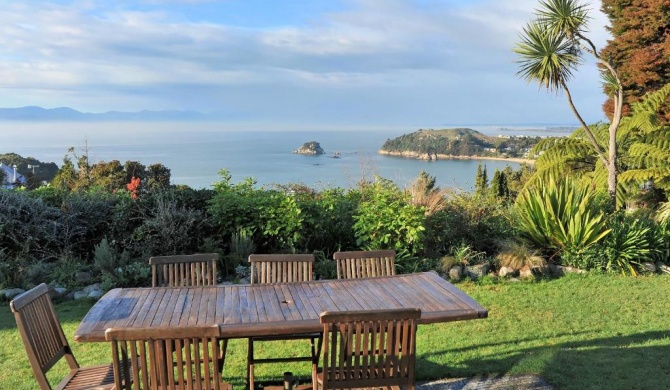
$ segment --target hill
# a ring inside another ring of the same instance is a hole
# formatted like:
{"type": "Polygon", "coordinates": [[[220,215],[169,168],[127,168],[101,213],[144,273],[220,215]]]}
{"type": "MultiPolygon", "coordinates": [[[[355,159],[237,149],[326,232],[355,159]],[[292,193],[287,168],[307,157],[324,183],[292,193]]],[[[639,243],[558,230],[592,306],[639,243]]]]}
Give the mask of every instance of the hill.
{"type": "Polygon", "coordinates": [[[539,141],[541,137],[529,136],[491,137],[469,128],[455,128],[451,129],[432,130],[420,129],[412,133],[402,135],[393,139],[388,139],[378,153],[388,155],[429,160],[434,160],[447,158],[462,157],[523,158],[527,158],[528,151],[539,141]]]}
{"type": "Polygon", "coordinates": [[[0,120],[19,121],[143,121],[170,120],[174,121],[185,120],[199,120],[218,119],[221,115],[217,113],[208,114],[192,111],[166,110],[162,111],[150,111],[148,110],[133,112],[110,111],[102,113],[88,113],[82,112],[66,107],[48,109],[36,106],[29,106],[17,108],[0,108],[0,120]]]}

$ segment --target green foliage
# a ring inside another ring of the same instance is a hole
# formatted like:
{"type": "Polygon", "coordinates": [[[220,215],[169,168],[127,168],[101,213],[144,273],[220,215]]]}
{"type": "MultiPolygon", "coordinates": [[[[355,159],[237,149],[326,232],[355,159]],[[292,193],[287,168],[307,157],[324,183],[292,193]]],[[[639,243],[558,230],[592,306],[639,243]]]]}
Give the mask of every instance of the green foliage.
{"type": "Polygon", "coordinates": [[[301,231],[302,215],[295,199],[289,194],[274,190],[255,189],[253,180],[249,179],[241,183],[232,184],[230,175],[225,169],[220,172],[222,180],[214,185],[215,193],[209,204],[208,210],[222,237],[230,237],[242,228],[257,232],[259,241],[256,246],[262,251],[280,251],[294,248],[295,244],[301,237],[301,231]]]}
{"type": "Polygon", "coordinates": [[[129,254],[125,249],[120,255],[105,237],[100,243],[95,246],[94,259],[94,264],[96,268],[102,275],[102,288],[106,290],[117,287],[145,287],[151,285],[151,269],[146,261],[132,261],[129,254]]]}
{"type": "Polygon", "coordinates": [[[602,247],[602,266],[605,271],[626,274],[637,275],[637,269],[643,261],[653,261],[654,255],[657,250],[654,244],[651,226],[641,219],[628,217],[622,213],[617,213],[610,218],[609,224],[611,232],[604,241],[602,247]]]}
{"type": "Polygon", "coordinates": [[[509,212],[508,207],[503,201],[490,197],[479,197],[469,193],[457,193],[449,196],[444,209],[427,218],[425,240],[425,251],[427,255],[437,257],[450,253],[452,247],[456,247],[464,243],[477,252],[486,252],[488,256],[497,253],[499,242],[503,239],[515,235],[515,226],[509,222],[509,212]]]}
{"type": "Polygon", "coordinates": [[[422,248],[425,217],[423,207],[418,207],[410,204],[406,194],[388,180],[377,178],[374,183],[363,189],[363,197],[354,217],[355,222],[353,226],[358,246],[362,248],[381,249],[394,249],[398,252],[406,252],[410,254],[417,254],[422,248]]]}
{"type": "Polygon", "coordinates": [[[432,158],[436,155],[463,156],[507,156],[518,157],[522,155],[524,150],[533,146],[541,138],[537,137],[516,137],[506,138],[490,137],[469,128],[456,128],[454,129],[432,130],[421,129],[413,133],[387,140],[382,146],[381,150],[394,153],[409,152],[432,158]]]}
{"type": "Polygon", "coordinates": [[[476,174],[474,188],[476,196],[485,196],[488,192],[488,179],[487,175],[486,166],[479,163],[476,174]]]}
{"type": "Polygon", "coordinates": [[[492,196],[503,199],[508,199],[510,195],[507,180],[507,176],[505,171],[495,170],[493,178],[491,182],[490,191],[492,196]]]}
{"type": "Polygon", "coordinates": [[[518,226],[522,237],[537,247],[557,253],[578,253],[595,244],[607,235],[609,231],[606,226],[606,221],[602,213],[602,208],[598,207],[598,197],[592,190],[571,179],[564,179],[560,185],[551,177],[548,181],[538,183],[521,194],[517,200],[516,205],[518,212],[518,226]]]}
{"type": "Polygon", "coordinates": [[[336,279],[337,277],[336,265],[334,261],[322,251],[315,251],[314,254],[315,258],[314,271],[318,279],[336,279]]]}
{"type": "Polygon", "coordinates": [[[486,253],[474,250],[470,245],[463,241],[462,243],[451,248],[449,256],[445,256],[440,259],[440,267],[442,271],[447,272],[454,266],[458,265],[463,267],[483,263],[486,259],[486,253]]]}
{"type": "Polygon", "coordinates": [[[203,211],[190,208],[179,202],[173,190],[153,192],[150,196],[153,202],[145,209],[141,224],[133,233],[133,239],[141,244],[145,251],[154,255],[171,255],[183,253],[193,253],[198,249],[204,238],[203,230],[208,222],[203,211]]]}
{"type": "Polygon", "coordinates": [[[630,215],[623,212],[618,212],[609,217],[607,222],[611,232],[599,243],[586,251],[562,260],[567,265],[575,266],[585,269],[594,269],[612,273],[620,273],[626,275],[638,275],[642,262],[652,262],[661,255],[662,243],[652,222],[639,215],[630,215]]]}
{"type": "Polygon", "coordinates": [[[86,262],[79,258],[68,256],[63,256],[54,265],[53,267],[49,267],[50,273],[48,276],[44,275],[42,279],[34,278],[35,285],[44,282],[55,283],[56,286],[64,287],[70,290],[81,287],[81,283],[77,279],[77,274],[80,272],[87,271],[89,267],[86,264],[86,262]]]}

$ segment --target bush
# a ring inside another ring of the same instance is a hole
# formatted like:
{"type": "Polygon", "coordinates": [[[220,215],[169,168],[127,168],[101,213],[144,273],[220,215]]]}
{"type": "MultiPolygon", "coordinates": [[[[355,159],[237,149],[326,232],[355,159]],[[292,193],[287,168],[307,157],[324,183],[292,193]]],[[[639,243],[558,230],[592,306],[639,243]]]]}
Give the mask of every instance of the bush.
{"type": "Polygon", "coordinates": [[[232,234],[242,229],[248,229],[257,233],[257,247],[260,251],[270,253],[295,249],[295,244],[301,240],[301,226],[303,221],[301,211],[297,205],[296,201],[290,194],[275,190],[254,189],[254,180],[249,179],[237,184],[232,184],[230,175],[225,169],[220,172],[222,180],[214,185],[214,195],[209,202],[208,210],[214,224],[225,240],[229,240],[232,234]]]}
{"type": "Polygon", "coordinates": [[[419,253],[423,246],[423,237],[425,217],[423,207],[410,204],[408,195],[404,193],[388,180],[377,178],[374,183],[365,187],[362,191],[362,199],[354,218],[355,222],[353,227],[358,246],[362,248],[377,249],[394,249],[400,253],[405,252],[411,255],[419,253]]]}
{"type": "Polygon", "coordinates": [[[510,223],[509,209],[503,201],[492,198],[478,197],[468,193],[455,193],[449,197],[444,210],[440,211],[429,217],[426,222],[426,242],[425,255],[432,257],[439,257],[450,254],[453,248],[460,246],[464,243],[477,252],[484,252],[490,256],[498,251],[499,241],[516,235],[514,225],[510,223]]]}
{"type": "Polygon", "coordinates": [[[102,274],[102,288],[106,290],[117,287],[145,287],[151,285],[151,269],[147,261],[132,261],[128,251],[124,250],[120,255],[105,237],[99,244],[95,246],[94,259],[95,268],[102,274]]]}
{"type": "Polygon", "coordinates": [[[601,242],[580,253],[574,253],[562,257],[561,262],[566,265],[573,266],[584,269],[593,269],[615,273],[637,275],[643,262],[653,262],[660,252],[658,243],[653,223],[649,220],[620,211],[609,217],[607,222],[610,232],[601,242]]]}
{"type": "Polygon", "coordinates": [[[559,186],[552,177],[547,182],[541,181],[534,187],[526,189],[519,197],[516,202],[517,214],[517,222],[522,238],[539,248],[555,253],[570,253],[575,254],[587,249],[601,240],[609,233],[599,200],[598,195],[588,188],[569,178],[564,178],[559,186]]]}
{"type": "Polygon", "coordinates": [[[192,209],[178,203],[175,191],[166,190],[153,193],[153,201],[150,208],[144,210],[145,214],[141,224],[133,233],[133,240],[141,243],[144,251],[153,255],[170,255],[196,252],[204,240],[205,236],[204,231],[208,223],[205,213],[201,210],[192,209]]]}

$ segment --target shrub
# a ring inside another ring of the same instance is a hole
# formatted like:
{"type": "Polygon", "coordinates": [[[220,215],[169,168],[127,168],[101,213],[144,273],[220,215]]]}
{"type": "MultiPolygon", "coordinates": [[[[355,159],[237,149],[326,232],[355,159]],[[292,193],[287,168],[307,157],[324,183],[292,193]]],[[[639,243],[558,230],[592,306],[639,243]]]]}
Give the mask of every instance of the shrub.
{"type": "Polygon", "coordinates": [[[69,289],[74,289],[80,287],[81,283],[77,279],[77,273],[88,270],[86,262],[79,258],[68,256],[63,256],[55,264],[51,272],[49,279],[43,279],[40,281],[35,281],[37,284],[41,282],[52,282],[59,286],[69,289]]]}
{"type": "Polygon", "coordinates": [[[593,191],[569,178],[564,178],[559,186],[552,177],[548,181],[540,181],[536,186],[526,189],[519,197],[516,202],[517,214],[517,223],[522,237],[537,247],[557,253],[578,253],[588,248],[603,239],[609,232],[606,226],[606,221],[599,205],[599,198],[593,191]]]}
{"type": "Polygon", "coordinates": [[[509,267],[515,270],[520,270],[526,267],[531,268],[542,267],[546,267],[546,261],[537,250],[530,248],[526,245],[514,241],[508,240],[502,243],[502,250],[495,257],[501,267],[509,267]]]}
{"type": "Polygon", "coordinates": [[[237,184],[232,184],[230,175],[225,169],[220,172],[222,180],[214,185],[214,195],[209,202],[208,211],[220,234],[227,240],[236,232],[242,229],[247,229],[257,232],[258,238],[257,248],[264,252],[276,252],[295,249],[295,243],[300,241],[301,235],[302,215],[296,201],[290,194],[275,190],[254,189],[254,180],[249,179],[237,184]]]}
{"type": "Polygon", "coordinates": [[[656,239],[653,223],[639,216],[629,215],[621,211],[612,215],[606,222],[611,231],[603,240],[585,251],[562,256],[561,260],[563,264],[585,269],[592,269],[622,274],[637,275],[643,262],[652,261],[660,254],[659,245],[656,239]]]}
{"type": "Polygon", "coordinates": [[[145,210],[145,216],[140,226],[136,228],[133,234],[134,241],[141,242],[145,251],[154,255],[166,255],[196,252],[198,248],[204,239],[203,228],[207,223],[204,211],[191,209],[179,204],[173,191],[167,190],[153,193],[154,201],[151,208],[145,210]]]}
{"type": "Polygon", "coordinates": [[[452,248],[458,247],[464,243],[477,252],[484,252],[488,255],[492,255],[498,251],[499,242],[504,239],[516,235],[514,225],[510,223],[509,208],[504,201],[486,197],[478,197],[468,193],[453,193],[448,199],[444,210],[438,212],[426,219],[426,241],[425,255],[433,257],[439,257],[451,253],[452,248]]]}
{"type": "Polygon", "coordinates": [[[143,261],[132,261],[130,257],[129,252],[125,249],[120,255],[105,237],[100,243],[95,246],[94,257],[94,264],[97,270],[101,272],[102,276],[102,288],[106,290],[116,287],[144,287],[150,285],[151,269],[147,262],[143,261]]]}
{"type": "Polygon", "coordinates": [[[394,249],[398,252],[404,252],[413,255],[419,252],[422,248],[425,217],[423,207],[414,206],[408,202],[408,197],[391,182],[385,179],[377,178],[374,183],[364,188],[361,202],[354,216],[355,223],[353,227],[358,246],[362,248],[379,249],[394,249]]]}

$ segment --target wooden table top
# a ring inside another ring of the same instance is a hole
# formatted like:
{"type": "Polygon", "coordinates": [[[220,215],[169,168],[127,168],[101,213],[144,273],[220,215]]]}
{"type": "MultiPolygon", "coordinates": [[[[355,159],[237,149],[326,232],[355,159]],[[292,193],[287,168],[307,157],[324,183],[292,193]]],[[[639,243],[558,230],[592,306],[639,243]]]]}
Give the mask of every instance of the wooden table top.
{"type": "Polygon", "coordinates": [[[81,342],[105,341],[104,331],[112,327],[179,327],[202,326],[219,324],[223,333],[229,338],[316,332],[323,330],[318,320],[320,313],[329,310],[366,310],[404,308],[419,308],[423,311],[419,323],[444,322],[488,317],[487,311],[474,300],[433,272],[360,279],[324,280],[295,283],[166,288],[118,288],[109,291],[93,306],[82,321],[75,334],[75,340],[81,342]]]}

